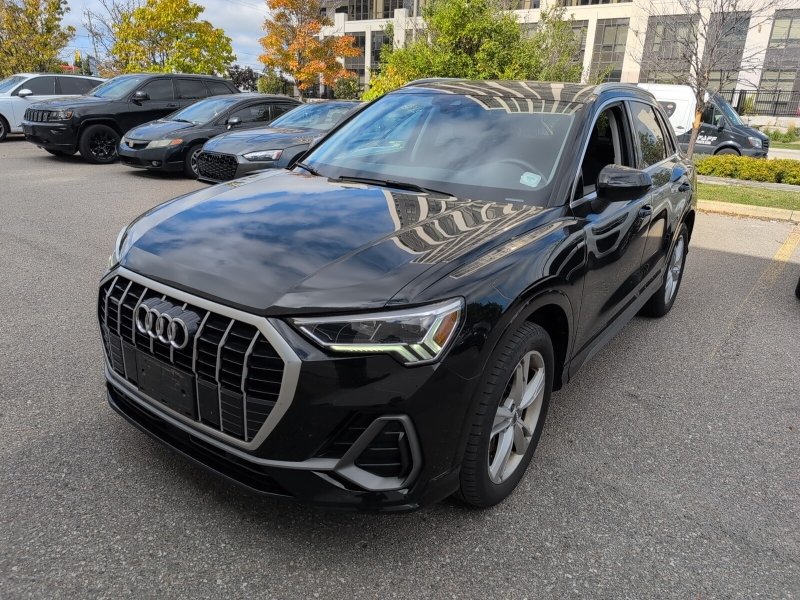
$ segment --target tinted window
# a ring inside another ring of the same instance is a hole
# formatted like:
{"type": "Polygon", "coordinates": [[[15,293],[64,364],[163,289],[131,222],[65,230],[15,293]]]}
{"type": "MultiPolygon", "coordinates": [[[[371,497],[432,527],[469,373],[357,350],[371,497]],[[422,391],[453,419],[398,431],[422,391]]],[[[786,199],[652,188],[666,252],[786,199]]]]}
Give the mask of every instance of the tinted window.
{"type": "Polygon", "coordinates": [[[213,81],[205,81],[210,91],[211,95],[220,95],[229,94],[233,92],[227,85],[221,82],[211,80],[213,81]]]}
{"type": "Polygon", "coordinates": [[[306,127],[326,131],[330,129],[335,125],[358,104],[354,103],[314,103],[300,106],[280,118],[272,124],[276,127],[306,127]]]}
{"type": "Polygon", "coordinates": [[[177,99],[200,99],[208,96],[208,91],[202,81],[197,80],[179,79],[176,82],[177,99]]]}
{"type": "Polygon", "coordinates": [[[20,89],[28,89],[35,95],[55,95],[55,77],[49,76],[44,77],[36,77],[27,81],[20,89]]]}
{"type": "Polygon", "coordinates": [[[148,77],[145,75],[123,75],[111,79],[103,83],[92,91],[93,96],[112,99],[123,99],[137,87],[142,82],[148,77]]]}
{"type": "Polygon", "coordinates": [[[82,95],[87,93],[99,84],[99,82],[87,79],[76,77],[59,77],[60,93],[68,95],[82,95]]]}
{"type": "Polygon", "coordinates": [[[236,117],[240,118],[242,123],[265,122],[270,122],[269,103],[267,102],[257,104],[248,106],[240,109],[231,114],[230,118],[236,117]]]}
{"type": "Polygon", "coordinates": [[[723,116],[721,112],[712,104],[708,104],[702,114],[702,122],[709,125],[715,126],[720,124],[723,120],[723,116]]]}
{"type": "Polygon", "coordinates": [[[271,108],[273,120],[274,119],[287,112],[292,110],[298,106],[297,104],[281,103],[279,104],[273,104],[271,108]]]}
{"type": "Polygon", "coordinates": [[[148,94],[150,100],[161,101],[170,100],[174,100],[172,81],[169,79],[157,79],[149,82],[142,87],[141,90],[148,94]]]}
{"type": "Polygon", "coordinates": [[[641,150],[643,169],[666,159],[664,135],[652,107],[638,102],[631,102],[631,107],[634,125],[635,138],[641,150]]]}
{"type": "Polygon", "coordinates": [[[213,120],[240,100],[235,96],[229,96],[227,97],[215,97],[202,100],[174,113],[167,118],[174,121],[186,121],[198,124],[201,123],[206,123],[213,120]]]}

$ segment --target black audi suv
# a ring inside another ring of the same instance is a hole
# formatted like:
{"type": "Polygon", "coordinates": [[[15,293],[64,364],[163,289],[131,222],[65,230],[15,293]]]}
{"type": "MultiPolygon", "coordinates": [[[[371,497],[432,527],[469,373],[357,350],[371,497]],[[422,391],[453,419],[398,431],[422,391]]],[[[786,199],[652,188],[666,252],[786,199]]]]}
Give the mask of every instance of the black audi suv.
{"type": "Polygon", "coordinates": [[[152,208],[121,231],[99,290],[98,313],[104,351],[108,402],[128,421],[190,459],[253,490],[335,508],[389,511],[414,509],[455,494],[471,506],[486,507],[502,501],[520,481],[539,441],[551,396],[637,313],[658,317],[668,314],[679,290],[696,211],[694,166],[683,155],[661,108],[649,93],[634,86],[610,83],[597,86],[510,81],[422,80],[386,95],[340,125],[289,170],[276,170],[191,193],[152,208]]]}

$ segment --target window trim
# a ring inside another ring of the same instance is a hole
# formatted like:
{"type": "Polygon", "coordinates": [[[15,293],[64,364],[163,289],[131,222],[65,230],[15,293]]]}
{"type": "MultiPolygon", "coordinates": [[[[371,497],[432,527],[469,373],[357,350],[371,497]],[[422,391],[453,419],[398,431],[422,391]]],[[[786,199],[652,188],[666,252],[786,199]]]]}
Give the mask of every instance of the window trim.
{"type": "MultiPolygon", "coordinates": [[[[648,171],[653,168],[658,167],[663,163],[672,159],[675,155],[671,155],[667,152],[666,143],[664,144],[665,156],[662,160],[647,166],[643,166],[643,158],[640,146],[634,135],[633,143],[637,156],[637,168],[643,171],[648,171]]],[[[651,107],[656,115],[659,114],[655,106],[648,101],[635,98],[627,98],[625,101],[628,106],[628,117],[632,132],[636,129],[632,110],[631,103],[636,102],[651,107]]],[[[655,118],[658,122],[658,117],[655,118]]]]}
{"type": "Polygon", "coordinates": [[[174,77],[176,78],[171,78],[173,83],[173,99],[177,101],[186,100],[199,101],[211,97],[209,87],[203,79],[200,79],[188,77],[174,77]],[[181,81],[186,81],[200,84],[200,85],[209,95],[202,97],[185,97],[179,96],[178,87],[181,81]]]}
{"type": "Polygon", "coordinates": [[[18,97],[21,90],[26,89],[30,82],[35,80],[49,77],[53,79],[53,89],[52,93],[48,94],[38,94],[34,93],[33,96],[41,95],[48,96],[57,95],[55,90],[57,83],[56,75],[48,74],[41,74],[30,77],[20,84],[10,95],[12,97],[18,97]]]}
{"type": "Polygon", "coordinates": [[[158,81],[169,81],[172,85],[173,96],[172,100],[153,100],[159,102],[172,102],[176,101],[175,94],[175,87],[174,78],[168,77],[155,77],[145,81],[139,86],[130,93],[128,100],[132,100],[134,94],[135,94],[139,91],[144,91],[144,87],[145,88],[152,83],[158,81]]]}

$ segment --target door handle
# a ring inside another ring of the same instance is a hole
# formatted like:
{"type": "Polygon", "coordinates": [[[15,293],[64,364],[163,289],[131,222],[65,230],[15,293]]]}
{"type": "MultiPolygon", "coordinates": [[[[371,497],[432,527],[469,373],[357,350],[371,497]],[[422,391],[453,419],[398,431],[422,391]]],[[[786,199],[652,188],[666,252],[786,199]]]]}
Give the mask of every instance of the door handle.
{"type": "Polygon", "coordinates": [[[678,188],[678,192],[682,192],[683,193],[691,191],[691,184],[685,181],[679,185],[678,188]]]}
{"type": "Polygon", "coordinates": [[[645,218],[651,216],[653,212],[653,208],[652,205],[645,205],[640,208],[638,212],[638,216],[641,218],[645,218]]]}

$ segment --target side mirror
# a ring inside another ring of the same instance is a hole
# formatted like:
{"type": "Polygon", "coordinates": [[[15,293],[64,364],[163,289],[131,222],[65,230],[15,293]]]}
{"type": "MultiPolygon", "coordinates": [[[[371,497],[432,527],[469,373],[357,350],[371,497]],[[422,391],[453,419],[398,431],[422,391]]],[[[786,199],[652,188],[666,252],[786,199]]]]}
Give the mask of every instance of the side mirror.
{"type": "Polygon", "coordinates": [[[617,165],[607,165],[600,171],[597,181],[597,196],[610,202],[617,201],[629,201],[643,196],[653,185],[651,176],[646,172],[638,169],[617,165]]]}
{"type": "Polygon", "coordinates": [[[30,89],[24,88],[17,93],[18,96],[22,98],[26,98],[32,95],[33,95],[33,93],[30,89]]]}
{"type": "Polygon", "coordinates": [[[145,91],[139,90],[134,93],[132,98],[133,102],[139,104],[150,99],[149,95],[145,91]]]}
{"type": "Polygon", "coordinates": [[[226,123],[229,130],[241,124],[242,122],[241,118],[239,117],[232,117],[228,119],[226,123]]]}
{"type": "Polygon", "coordinates": [[[717,124],[717,131],[720,132],[724,130],[726,126],[725,122],[724,120],[720,120],[717,124]]]}

